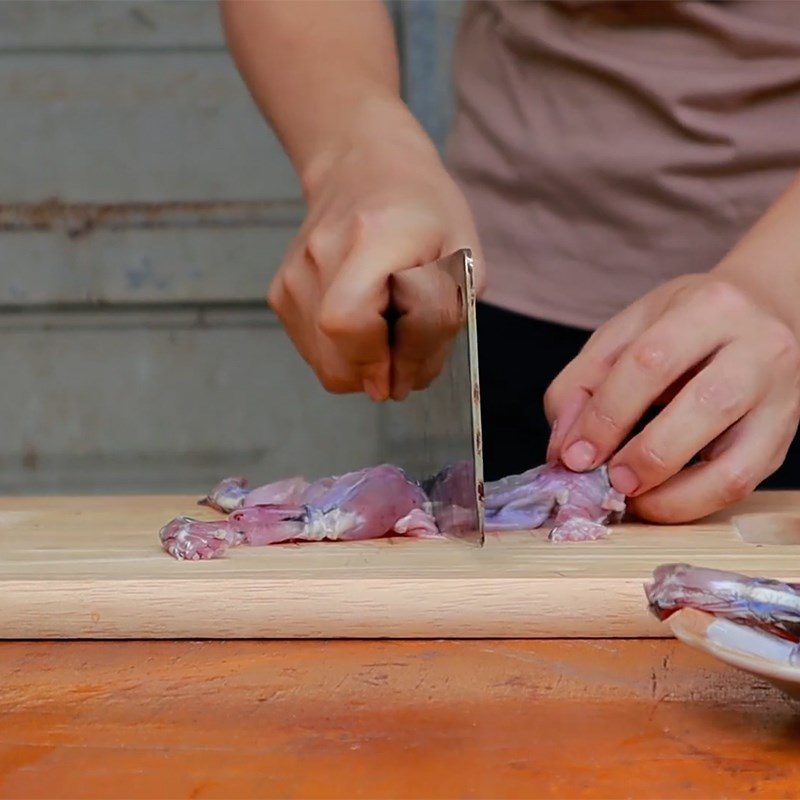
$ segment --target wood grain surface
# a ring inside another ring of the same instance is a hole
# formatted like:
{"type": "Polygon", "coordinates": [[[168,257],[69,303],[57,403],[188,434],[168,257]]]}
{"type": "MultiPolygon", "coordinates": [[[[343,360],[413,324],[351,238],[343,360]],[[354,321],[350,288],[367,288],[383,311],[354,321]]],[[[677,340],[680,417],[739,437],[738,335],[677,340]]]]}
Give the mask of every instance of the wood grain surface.
{"type": "Polygon", "coordinates": [[[795,798],[800,796],[800,715],[775,689],[671,640],[611,641],[484,641],[438,642],[17,642],[0,644],[0,798],[552,798],[795,798]]]}
{"type": "Polygon", "coordinates": [[[641,585],[659,563],[683,561],[788,579],[799,578],[800,493],[763,493],[726,514],[691,526],[665,527],[630,524],[617,527],[608,540],[577,544],[548,544],[542,532],[492,535],[482,550],[447,541],[395,539],[357,543],[322,543],[234,549],[226,559],[204,562],[177,562],[162,552],[156,534],[163,523],[179,513],[214,516],[185,497],[9,498],[0,502],[0,638],[175,638],[398,637],[405,638],[666,636],[669,631],[648,614],[641,585]]]}

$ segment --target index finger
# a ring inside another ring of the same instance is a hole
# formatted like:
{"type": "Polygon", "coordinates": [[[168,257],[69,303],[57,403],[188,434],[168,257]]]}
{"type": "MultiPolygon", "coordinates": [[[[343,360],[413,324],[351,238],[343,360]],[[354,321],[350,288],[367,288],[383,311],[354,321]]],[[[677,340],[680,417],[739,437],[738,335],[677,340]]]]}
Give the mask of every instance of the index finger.
{"type": "Polygon", "coordinates": [[[566,467],[580,471],[594,468],[608,459],[657,399],[684,374],[729,340],[704,304],[693,301],[685,305],[671,308],[624,350],[605,378],[595,389],[563,441],[560,455],[566,467]]]}

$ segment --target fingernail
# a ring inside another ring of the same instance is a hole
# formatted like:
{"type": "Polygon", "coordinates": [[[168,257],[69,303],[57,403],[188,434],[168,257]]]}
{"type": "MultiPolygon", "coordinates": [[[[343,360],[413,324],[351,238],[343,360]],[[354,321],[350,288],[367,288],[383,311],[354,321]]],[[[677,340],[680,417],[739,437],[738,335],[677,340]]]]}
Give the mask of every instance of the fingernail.
{"type": "Polygon", "coordinates": [[[373,379],[369,378],[363,380],[364,390],[371,399],[375,402],[380,402],[385,399],[384,394],[373,379]]]}
{"type": "Polygon", "coordinates": [[[566,451],[563,456],[564,464],[570,469],[576,471],[581,471],[589,469],[593,464],[597,454],[596,447],[589,442],[584,440],[579,440],[571,445],[566,451]]]}
{"type": "Polygon", "coordinates": [[[397,401],[402,401],[407,398],[411,391],[411,384],[401,384],[394,387],[392,393],[392,398],[397,401]]]}
{"type": "Polygon", "coordinates": [[[609,473],[609,477],[613,487],[618,491],[627,496],[633,495],[639,487],[639,479],[632,469],[625,465],[610,466],[609,473]]]}

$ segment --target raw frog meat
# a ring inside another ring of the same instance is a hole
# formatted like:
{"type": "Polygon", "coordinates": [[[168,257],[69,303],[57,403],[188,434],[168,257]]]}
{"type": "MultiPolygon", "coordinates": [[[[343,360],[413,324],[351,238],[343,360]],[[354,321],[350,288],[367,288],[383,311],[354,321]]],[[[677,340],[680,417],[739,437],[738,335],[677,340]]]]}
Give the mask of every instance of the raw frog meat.
{"type": "Polygon", "coordinates": [[[486,529],[490,531],[520,530],[538,528],[549,522],[552,526],[548,537],[550,541],[583,541],[601,538],[610,532],[607,524],[620,518],[625,509],[625,497],[611,487],[605,465],[587,473],[575,473],[558,464],[549,464],[532,469],[520,475],[510,476],[488,484],[485,489],[486,529]]]}
{"type": "Polygon", "coordinates": [[[219,557],[230,547],[241,544],[264,545],[292,541],[349,540],[376,538],[393,533],[411,536],[439,536],[436,524],[426,511],[427,499],[421,488],[408,480],[402,470],[390,465],[382,465],[335,477],[327,477],[310,484],[299,477],[260,487],[248,492],[246,481],[239,478],[223,480],[201,503],[229,512],[227,519],[210,522],[201,522],[188,517],[175,518],[161,529],[160,538],[165,549],[176,558],[192,560],[219,557]]]}
{"type": "Polygon", "coordinates": [[[736,573],[684,564],[665,564],[655,569],[652,581],[644,587],[652,612],[663,621],[682,608],[694,608],[737,623],[764,631],[795,642],[800,642],[800,585],[763,578],[752,578],[736,573]]]}
{"type": "MultiPolygon", "coordinates": [[[[310,484],[299,476],[251,489],[244,478],[228,478],[220,482],[200,503],[228,514],[226,519],[206,523],[185,516],[171,520],[159,533],[164,548],[177,559],[197,560],[222,556],[231,546],[246,544],[257,546],[292,541],[350,540],[379,538],[390,534],[423,537],[440,535],[430,511],[430,500],[421,486],[409,480],[399,467],[382,465],[335,477],[325,477],[310,484]]],[[[624,497],[610,486],[605,467],[586,473],[575,473],[559,465],[546,465],[485,485],[486,531],[530,530],[551,523],[550,541],[584,541],[600,538],[610,532],[606,524],[620,517],[625,508],[624,497]]],[[[446,495],[446,480],[437,484],[446,495]]],[[[450,478],[457,484],[458,474],[450,478]]]]}
{"type": "Polygon", "coordinates": [[[654,571],[653,580],[644,587],[652,612],[663,621],[683,609],[694,609],[713,618],[699,627],[695,623],[680,616],[672,623],[673,631],[678,638],[733,665],[765,678],[796,699],[800,701],[800,585],[764,578],[752,578],[736,573],[682,564],[664,564],[654,571]]]}
{"type": "MultiPolygon", "coordinates": [[[[247,478],[239,477],[223,479],[199,504],[209,506],[225,513],[229,513],[244,506],[287,504],[295,504],[301,501],[304,493],[309,486],[308,482],[302,477],[294,477],[262,486],[252,489],[248,488],[247,478]]],[[[327,478],[323,481],[332,482],[333,478],[327,478]]]]}

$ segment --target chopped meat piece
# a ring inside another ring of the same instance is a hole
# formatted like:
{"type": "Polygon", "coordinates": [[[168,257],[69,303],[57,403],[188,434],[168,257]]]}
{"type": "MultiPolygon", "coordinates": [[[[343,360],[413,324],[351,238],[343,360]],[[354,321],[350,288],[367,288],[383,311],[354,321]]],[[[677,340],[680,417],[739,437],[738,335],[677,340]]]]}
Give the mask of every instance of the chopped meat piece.
{"type": "Polygon", "coordinates": [[[230,547],[240,543],[242,539],[241,535],[232,527],[227,519],[209,522],[197,521],[185,516],[174,518],[160,530],[160,539],[165,550],[177,559],[188,560],[208,559],[220,556],[230,547]]]}
{"type": "Polygon", "coordinates": [[[224,479],[217,484],[207,496],[199,501],[199,505],[205,505],[226,513],[231,512],[242,505],[249,492],[247,479],[242,477],[233,477],[224,479]]]}
{"type": "Polygon", "coordinates": [[[663,564],[654,571],[652,581],[644,586],[652,612],[662,621],[683,608],[693,608],[752,627],[758,628],[796,642],[800,641],[800,585],[763,578],[752,578],[736,573],[684,564],[663,564]]]}
{"type": "Polygon", "coordinates": [[[596,539],[609,533],[606,523],[618,519],[625,510],[625,497],[611,487],[605,466],[586,473],[575,473],[558,464],[548,464],[530,470],[520,475],[510,476],[486,485],[486,530],[494,531],[534,529],[551,522],[550,541],[574,541],[596,539]]]}
{"type": "MultiPolygon", "coordinates": [[[[381,465],[338,476],[323,478],[309,484],[300,476],[249,489],[245,478],[229,478],[221,481],[201,503],[228,513],[227,519],[219,522],[200,522],[188,517],[178,517],[163,528],[160,536],[166,550],[177,558],[191,559],[219,557],[227,548],[243,543],[256,546],[291,541],[350,540],[377,538],[391,534],[422,537],[437,536],[438,531],[427,492],[395,466],[381,465]]],[[[530,530],[550,524],[550,541],[588,541],[608,534],[607,523],[620,517],[625,508],[624,497],[610,486],[605,466],[588,473],[575,473],[558,464],[543,466],[485,485],[486,531],[530,530]]],[[[468,495],[464,483],[470,477],[464,469],[446,470],[424,486],[454,524],[458,523],[460,511],[464,524],[475,524],[460,498],[468,495]]]]}
{"type": "Polygon", "coordinates": [[[303,477],[294,477],[250,489],[246,478],[241,477],[225,478],[217,484],[207,497],[199,501],[199,504],[209,506],[225,513],[229,513],[244,506],[248,506],[268,504],[289,504],[299,502],[308,486],[308,482],[303,477]]]}
{"type": "Polygon", "coordinates": [[[200,522],[187,517],[178,517],[162,529],[161,540],[168,552],[178,559],[212,558],[221,556],[229,547],[244,543],[256,546],[291,541],[350,540],[376,538],[392,533],[419,536],[436,535],[436,524],[426,512],[427,498],[420,487],[407,479],[402,470],[390,465],[381,465],[333,478],[324,478],[310,485],[299,479],[290,479],[256,489],[239,499],[234,487],[245,488],[246,482],[222,481],[209,496],[208,502],[218,508],[236,500],[239,506],[220,522],[200,522]],[[255,504],[253,499],[267,499],[273,502],[255,504]]]}

